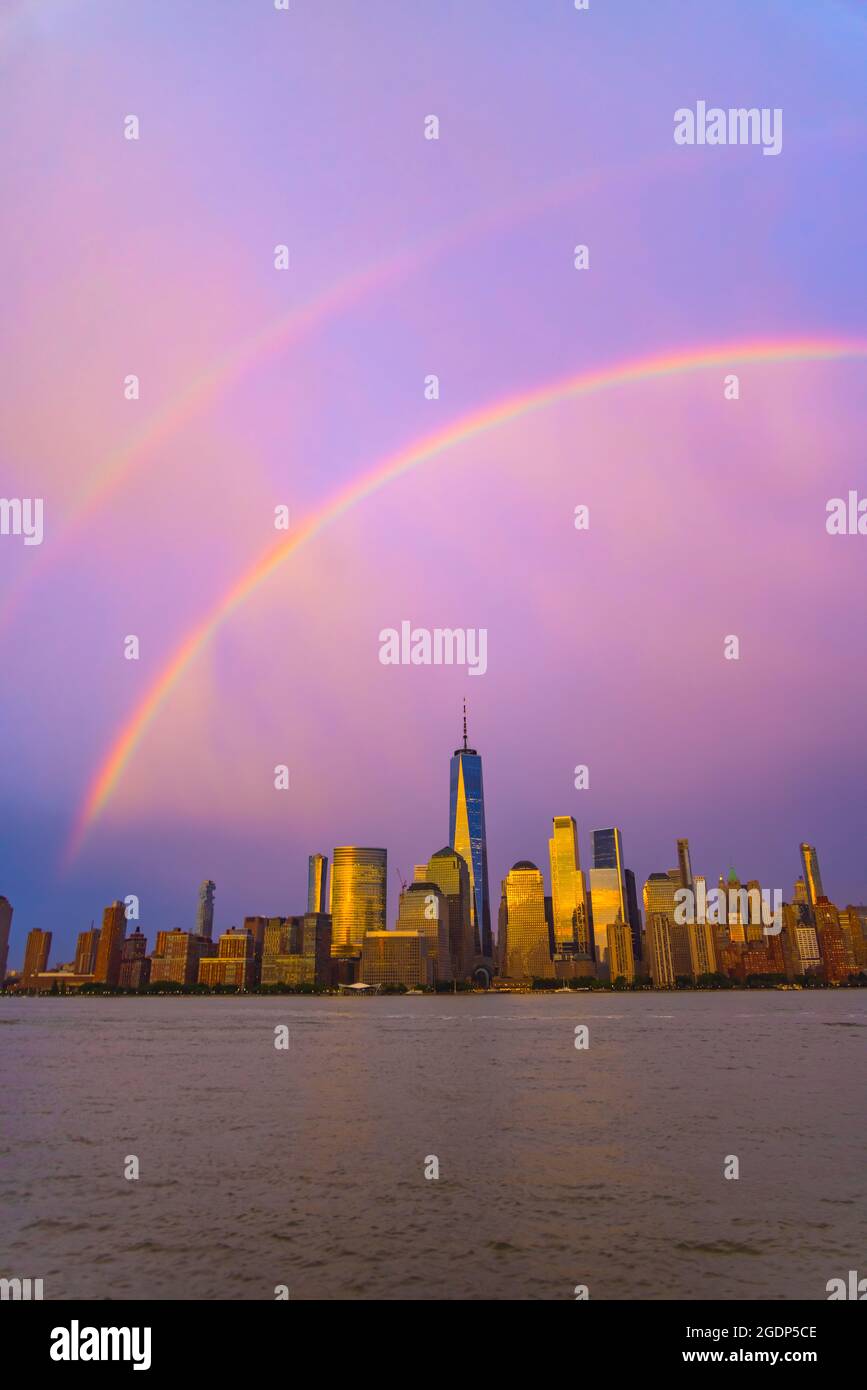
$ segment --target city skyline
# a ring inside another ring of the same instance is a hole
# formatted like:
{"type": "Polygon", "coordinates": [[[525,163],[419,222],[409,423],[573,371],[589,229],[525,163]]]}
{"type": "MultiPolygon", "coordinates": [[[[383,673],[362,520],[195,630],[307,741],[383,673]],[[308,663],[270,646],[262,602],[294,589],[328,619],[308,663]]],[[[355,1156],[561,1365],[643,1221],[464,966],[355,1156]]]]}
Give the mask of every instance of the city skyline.
{"type": "MultiPolygon", "coordinates": [[[[333,985],[364,981],[375,960],[378,980],[401,983],[400,970],[408,971],[411,983],[464,980],[487,986],[497,977],[508,979],[592,977],[604,983],[651,978],[657,987],[670,987],[679,978],[743,973],[747,958],[758,973],[763,961],[772,972],[783,968],[782,942],[774,941],[786,928],[786,967],[791,975],[796,957],[808,971],[830,968],[841,978],[867,964],[867,904],[833,902],[826,894],[816,845],[799,842],[801,872],[789,894],[763,877],[741,878],[733,864],[715,880],[694,871],[689,837],[675,837],[676,866],[649,872],[639,903],[635,873],[628,865],[619,825],[589,830],[592,866],[584,873],[575,816],[553,815],[548,843],[548,877],[532,860],[519,859],[503,874],[495,929],[483,904],[489,891],[482,754],[468,743],[467,706],[463,701],[463,741],[449,763],[449,844],[415,864],[411,883],[394,867],[401,884],[396,912],[389,902],[388,849],[347,844],[307,855],[306,916],[244,913],[243,928],[233,921],[214,940],[217,884],[209,878],[200,884],[194,925],[155,928],[153,957],[148,957],[138,895],[116,900],[103,911],[102,926],[77,931],[74,963],[62,968],[103,985],[165,981],[243,986],[290,981],[333,985]]],[[[48,979],[52,929],[27,928],[21,980],[48,979]]],[[[7,958],[14,905],[0,897],[0,962],[7,958]]]]}

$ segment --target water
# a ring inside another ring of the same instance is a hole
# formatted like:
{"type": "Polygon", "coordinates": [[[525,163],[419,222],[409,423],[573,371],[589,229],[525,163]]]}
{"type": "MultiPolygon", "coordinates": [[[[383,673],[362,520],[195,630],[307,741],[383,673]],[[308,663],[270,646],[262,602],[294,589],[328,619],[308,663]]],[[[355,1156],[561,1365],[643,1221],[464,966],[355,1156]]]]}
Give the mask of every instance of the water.
{"type": "Polygon", "coordinates": [[[291,1299],[571,1299],[576,1284],[588,1284],[591,1298],[824,1298],[827,1279],[864,1267],[864,1044],[867,1037],[867,993],[845,992],[532,997],[1,999],[0,1275],[44,1278],[46,1298],[122,1299],[273,1298],[276,1285],[288,1285],[291,1299]],[[590,1025],[590,1050],[573,1047],[577,1023],[590,1025]],[[289,1051],[274,1049],[274,1027],[289,1025],[289,1051]],[[140,1159],[139,1181],[122,1176],[127,1154],[140,1159]],[[727,1154],[741,1162],[738,1181],[722,1177],[727,1154]],[[439,1158],[439,1181],[423,1177],[429,1155],[439,1158]]]}

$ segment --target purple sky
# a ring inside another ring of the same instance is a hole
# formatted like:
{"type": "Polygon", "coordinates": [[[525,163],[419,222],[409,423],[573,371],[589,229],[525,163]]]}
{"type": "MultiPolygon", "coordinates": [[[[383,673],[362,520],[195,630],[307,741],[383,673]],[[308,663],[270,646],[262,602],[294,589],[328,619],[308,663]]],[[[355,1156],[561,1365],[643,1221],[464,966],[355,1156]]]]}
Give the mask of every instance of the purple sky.
{"type": "Polygon", "coordinates": [[[516,858],[546,866],[551,816],[575,814],[586,866],[592,828],[618,823],[638,880],[676,863],[675,837],[689,835],[694,869],[713,879],[730,866],[790,895],[802,838],[817,844],[827,892],[841,903],[866,901],[864,711],[866,537],[826,535],[826,500],[866,489],[864,361],[744,365],[738,402],[724,400],[721,369],[662,378],[559,404],[457,446],[347,510],[240,606],[170,692],[68,870],[61,855],[89,783],[136,705],[188,633],[274,539],[273,506],[287,502],[295,525],[388,455],[486,403],[629,358],[736,340],[864,339],[864,5],[731,0],[726,6],[634,1],[576,12],[569,0],[297,1],[285,15],[263,0],[154,0],[146,6],[70,0],[8,7],[0,20],[5,203],[2,474],[0,495],[45,498],[45,543],[0,535],[0,602],[15,599],[2,629],[0,891],[14,903],[13,965],[32,925],[55,930],[55,962],[112,898],[138,894],[144,931],[192,924],[199,881],[217,880],[217,922],[303,909],[307,853],[345,843],[383,844],[404,876],[447,841],[448,765],[468,695],[471,740],[484,756],[492,895],[516,858]],[[766,158],[758,147],[675,147],[672,114],[697,102],[783,109],[783,152],[766,158]],[[401,623],[488,629],[488,673],[380,665],[378,632],[401,623]],[[312,304],[306,327],[221,373],[265,327],[312,304]],[[163,412],[169,423],[124,473],[123,450],[163,412]],[[290,765],[290,792],[273,791],[274,764],[290,765]],[[723,660],[723,637],[740,636],[741,660],[723,660]],[[590,765],[590,790],[573,790],[575,764],[590,765]],[[125,635],[140,636],[141,660],[123,660],[125,635]],[[577,242],[590,246],[590,270],[572,268],[577,242]],[[290,270],[273,269],[275,244],[290,246],[290,270]],[[592,509],[588,533],[572,526],[577,503],[592,509]],[[141,400],[123,399],[124,377],[140,376],[141,400]],[[122,138],[127,114],[140,117],[140,140],[122,138]],[[439,374],[440,399],[423,398],[426,374],[439,374]],[[427,115],[440,117],[440,140],[423,139],[427,115]]]}

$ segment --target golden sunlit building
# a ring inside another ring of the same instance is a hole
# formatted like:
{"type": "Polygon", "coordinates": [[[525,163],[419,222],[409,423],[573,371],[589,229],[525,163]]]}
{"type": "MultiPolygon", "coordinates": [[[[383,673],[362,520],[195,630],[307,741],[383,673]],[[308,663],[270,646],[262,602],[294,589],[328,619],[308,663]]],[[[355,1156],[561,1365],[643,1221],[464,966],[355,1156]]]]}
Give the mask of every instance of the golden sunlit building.
{"type": "Polygon", "coordinates": [[[261,979],[262,985],[313,986],[330,986],[332,975],[331,937],[332,924],[330,914],[310,912],[300,917],[285,919],[272,919],[266,931],[261,979]]]}
{"type": "Polygon", "coordinates": [[[104,912],[93,972],[94,981],[112,986],[118,985],[126,927],[125,903],[116,899],[104,912]]]}
{"type": "Polygon", "coordinates": [[[691,929],[687,923],[678,923],[675,918],[676,895],[681,887],[679,869],[675,877],[670,874],[652,873],[644,884],[643,897],[645,919],[648,924],[651,916],[665,917],[667,921],[670,957],[675,977],[691,978],[693,971],[693,956],[690,940],[691,929]]]}
{"type": "Polygon", "coordinates": [[[386,927],[387,881],[387,853],[386,849],[352,846],[345,846],[334,849],[331,892],[332,910],[332,954],[341,955],[361,949],[367,931],[384,931],[386,927]]]}
{"type": "Polygon", "coordinates": [[[435,979],[435,961],[429,950],[429,939],[417,931],[396,930],[392,931],[370,931],[365,935],[359,971],[359,981],[371,985],[403,985],[409,988],[434,985],[435,979]]]}
{"type": "Polygon", "coordinates": [[[627,916],[624,880],[621,870],[616,867],[593,867],[590,871],[590,896],[592,908],[593,932],[596,959],[600,978],[612,981],[615,977],[610,973],[610,956],[613,948],[613,936],[609,942],[609,929],[623,923],[627,916]]]}
{"type": "Polygon", "coordinates": [[[646,913],[645,922],[647,949],[651,982],[655,988],[674,988],[675,978],[671,945],[671,920],[669,914],[665,912],[646,913]]]}
{"type": "Polygon", "coordinates": [[[445,982],[452,979],[452,974],[449,935],[449,919],[445,898],[438,886],[431,882],[414,882],[401,892],[399,903],[397,931],[416,931],[427,939],[429,955],[433,963],[434,980],[445,982]]]}
{"type": "Polygon", "coordinates": [[[553,832],[549,842],[549,851],[552,889],[552,915],[555,952],[573,950],[584,958],[589,957],[591,952],[585,882],[580,863],[576,821],[571,815],[553,818],[553,832]]]}
{"type": "Polygon", "coordinates": [[[213,949],[213,942],[209,939],[176,929],[158,933],[156,947],[151,959],[150,984],[171,983],[188,986],[197,982],[199,963],[205,953],[213,949]]]}
{"type": "Polygon", "coordinates": [[[308,878],[307,913],[325,914],[328,909],[326,885],[328,860],[322,853],[314,853],[308,857],[308,878]]]}
{"type": "Polygon", "coordinates": [[[220,935],[217,956],[202,956],[198,963],[198,983],[212,987],[219,985],[243,989],[249,988],[254,984],[255,964],[255,944],[252,933],[247,929],[232,928],[220,935]]]}
{"type": "Polygon", "coordinates": [[[429,882],[438,887],[444,899],[452,977],[456,979],[469,979],[472,973],[475,952],[474,935],[471,918],[471,896],[468,866],[462,854],[447,846],[432,856],[428,864],[416,866],[416,882],[429,882]]]}
{"type": "Polygon", "coordinates": [[[806,888],[807,901],[814,910],[819,900],[824,897],[824,892],[816,849],[807,843],[801,843],[800,848],[803,870],[803,877],[806,888]]]}
{"type": "Polygon", "coordinates": [[[543,877],[538,868],[530,861],[517,861],[503,881],[503,901],[500,920],[501,942],[501,974],[510,979],[554,978],[554,967],[551,953],[548,923],[546,915],[543,877]]]}
{"type": "Polygon", "coordinates": [[[635,981],[635,967],[632,934],[630,924],[620,921],[608,925],[606,963],[611,984],[622,978],[629,985],[635,981]]]}
{"type": "Polygon", "coordinates": [[[75,964],[75,972],[83,976],[94,974],[97,950],[100,937],[100,930],[92,928],[78,934],[76,947],[75,964]]]}

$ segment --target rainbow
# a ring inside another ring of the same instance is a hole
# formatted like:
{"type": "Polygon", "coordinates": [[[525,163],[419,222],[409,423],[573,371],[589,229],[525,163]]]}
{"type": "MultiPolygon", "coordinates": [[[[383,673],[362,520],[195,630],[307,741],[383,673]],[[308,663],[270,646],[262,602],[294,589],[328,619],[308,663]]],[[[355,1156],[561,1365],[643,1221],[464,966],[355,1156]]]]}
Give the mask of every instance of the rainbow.
{"type": "Polygon", "coordinates": [[[232,586],[181,643],[120,730],[91,781],[76,816],[66,850],[65,863],[69,864],[76,856],[89,829],[105,809],[129,761],[178,681],[223,625],[287,559],[351,509],[409,471],[482,434],[561,401],[639,382],[717,367],[808,361],[829,361],[867,357],[867,341],[849,340],[792,339],[765,340],[698,347],[678,352],[646,356],[578,374],[486,405],[380,461],[373,469],[324,502],[290,537],[270,547],[232,586]]]}
{"type": "Polygon", "coordinates": [[[481,212],[421,244],[404,249],[347,276],[301,306],[281,314],[222,355],[155,413],[124,447],[112,454],[90,479],[72,509],[59,536],[38,568],[30,569],[14,589],[10,588],[0,609],[0,632],[11,622],[32,584],[52,571],[61,562],[81,529],[149,456],[259,362],[297,345],[308,335],[377,292],[394,285],[470,239],[554,207],[573,198],[579,190],[588,191],[601,185],[674,166],[670,155],[640,166],[624,166],[609,170],[594,170],[554,182],[528,204],[526,196],[481,212]]]}
{"type": "MultiPolygon", "coordinates": [[[[147,456],[161,446],[258,361],[293,346],[329,320],[362,300],[365,296],[412,271],[420,256],[417,252],[408,251],[349,276],[304,305],[280,315],[220,357],[154,414],[123,448],[112,454],[88,483],[66,521],[62,535],[51,548],[49,562],[33,574],[44,576],[61,561],[79,531],[147,456]]],[[[26,580],[8,595],[0,611],[0,631],[11,621],[29,586],[26,580]]]]}

